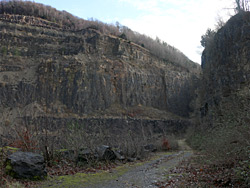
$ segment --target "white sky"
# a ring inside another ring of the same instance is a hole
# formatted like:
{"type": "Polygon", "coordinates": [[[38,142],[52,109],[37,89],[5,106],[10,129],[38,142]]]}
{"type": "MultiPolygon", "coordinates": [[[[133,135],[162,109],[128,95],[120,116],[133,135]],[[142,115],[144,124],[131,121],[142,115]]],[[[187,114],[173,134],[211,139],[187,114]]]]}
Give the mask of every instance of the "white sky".
{"type": "Polygon", "coordinates": [[[64,0],[35,0],[35,2],[39,2],[56,8],[59,10],[65,10],[78,17],[87,19],[92,17],[107,23],[114,23],[117,21],[133,30],[143,34],[145,34],[154,38],[157,36],[162,40],[177,48],[192,60],[200,64],[200,54],[203,49],[201,48],[200,43],[201,36],[206,32],[207,28],[211,28],[213,29],[218,17],[222,17],[227,21],[230,10],[233,15],[233,10],[228,8],[234,8],[234,0],[70,0],[72,1],[64,0]]]}
{"type": "Polygon", "coordinates": [[[121,23],[141,33],[144,33],[148,35],[153,37],[157,36],[161,39],[165,41],[169,44],[174,46],[180,50],[192,60],[200,64],[201,58],[200,54],[203,50],[200,44],[201,36],[206,32],[207,28],[214,28],[218,18],[221,17],[225,20],[228,20],[229,10],[224,8],[232,8],[233,6],[232,0],[118,0],[125,2],[130,3],[138,8],[138,10],[142,10],[147,11],[147,14],[141,15],[133,19],[127,19],[125,18],[121,20],[121,23]]]}

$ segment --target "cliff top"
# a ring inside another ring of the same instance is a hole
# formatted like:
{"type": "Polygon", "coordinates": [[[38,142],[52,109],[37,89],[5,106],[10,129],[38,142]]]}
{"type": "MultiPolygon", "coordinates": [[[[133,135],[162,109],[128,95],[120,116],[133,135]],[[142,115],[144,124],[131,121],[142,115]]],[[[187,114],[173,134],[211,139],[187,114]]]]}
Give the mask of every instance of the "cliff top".
{"type": "Polygon", "coordinates": [[[54,29],[60,29],[64,30],[77,31],[88,28],[93,28],[99,31],[104,34],[116,36],[132,42],[142,47],[147,49],[154,55],[167,61],[184,67],[192,71],[196,71],[200,68],[199,64],[193,62],[186,57],[182,52],[163,41],[155,40],[147,36],[138,33],[132,30],[125,26],[120,25],[119,27],[111,24],[107,24],[102,22],[98,20],[87,20],[81,19],[65,11],[59,11],[52,7],[41,4],[28,1],[11,0],[9,1],[0,1],[0,20],[5,21],[24,24],[30,24],[38,26],[47,27],[54,29]]]}

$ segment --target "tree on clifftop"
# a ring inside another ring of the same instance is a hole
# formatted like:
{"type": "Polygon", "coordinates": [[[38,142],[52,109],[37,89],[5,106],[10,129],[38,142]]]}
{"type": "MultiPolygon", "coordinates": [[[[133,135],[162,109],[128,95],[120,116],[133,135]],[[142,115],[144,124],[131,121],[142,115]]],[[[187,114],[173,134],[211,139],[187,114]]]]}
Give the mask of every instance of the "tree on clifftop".
{"type": "Polygon", "coordinates": [[[202,35],[201,40],[202,41],[200,41],[202,46],[205,47],[207,47],[209,45],[213,38],[215,34],[215,33],[216,32],[211,29],[209,27],[204,35],[202,35]]]}
{"type": "Polygon", "coordinates": [[[235,10],[238,14],[239,13],[245,11],[249,11],[250,9],[249,0],[235,0],[236,7],[235,10]]]}

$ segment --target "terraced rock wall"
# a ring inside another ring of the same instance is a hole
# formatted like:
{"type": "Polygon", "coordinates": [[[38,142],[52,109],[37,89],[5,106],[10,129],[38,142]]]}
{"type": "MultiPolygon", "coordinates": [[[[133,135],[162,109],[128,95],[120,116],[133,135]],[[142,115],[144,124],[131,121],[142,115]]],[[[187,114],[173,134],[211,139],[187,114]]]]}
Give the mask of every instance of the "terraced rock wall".
{"type": "Polygon", "coordinates": [[[13,113],[13,109],[18,108],[22,112],[37,112],[37,116],[46,114],[61,116],[71,114],[75,116],[81,116],[105,111],[115,106],[117,106],[125,111],[129,108],[140,107],[151,108],[187,117],[191,109],[189,104],[193,97],[194,85],[192,81],[197,79],[197,73],[170,62],[167,62],[151,54],[148,50],[129,41],[110,35],[104,35],[94,29],[90,28],[79,31],[71,31],[44,20],[26,16],[24,17],[15,15],[3,16],[0,17],[0,40],[1,44],[0,49],[0,99],[1,113],[7,115],[13,113]]]}

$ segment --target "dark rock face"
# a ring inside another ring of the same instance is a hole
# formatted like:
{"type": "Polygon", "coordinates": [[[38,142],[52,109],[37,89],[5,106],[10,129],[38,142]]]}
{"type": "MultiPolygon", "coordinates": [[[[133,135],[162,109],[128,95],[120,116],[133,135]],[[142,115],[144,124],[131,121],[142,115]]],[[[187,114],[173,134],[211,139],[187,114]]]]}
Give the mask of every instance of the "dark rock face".
{"type": "MultiPolygon", "coordinates": [[[[244,12],[234,16],[227,22],[225,26],[220,29],[215,36],[214,39],[208,48],[203,51],[202,62],[203,74],[201,90],[201,100],[203,105],[201,109],[201,116],[213,121],[214,118],[225,115],[226,111],[231,110],[235,110],[240,102],[245,101],[243,105],[248,105],[249,101],[246,97],[249,89],[250,71],[250,12],[244,12]],[[222,104],[226,109],[224,112],[220,110],[222,104]],[[232,108],[229,108],[230,104],[232,108]]],[[[243,107],[239,107],[239,109],[243,109],[243,107]]]]}
{"type": "Polygon", "coordinates": [[[36,180],[40,180],[45,178],[47,174],[45,168],[45,163],[44,159],[42,155],[29,152],[16,152],[11,155],[7,158],[6,167],[7,173],[15,178],[22,178],[36,180]]]}
{"type": "MultiPolygon", "coordinates": [[[[10,21],[5,15],[4,19],[0,17],[0,37],[1,47],[0,52],[1,56],[0,65],[0,106],[14,108],[18,107],[25,108],[35,102],[40,105],[40,111],[51,114],[55,114],[70,113],[80,115],[94,113],[98,111],[106,110],[115,104],[120,105],[123,109],[140,105],[174,113],[181,116],[188,116],[191,109],[189,104],[193,97],[194,86],[192,83],[197,77],[195,72],[191,72],[185,68],[165,61],[154,56],[144,48],[121,38],[104,35],[91,28],[75,32],[71,31],[64,31],[59,28],[52,26],[45,27],[46,22],[41,23],[34,20],[34,18],[30,22],[27,17],[25,22],[18,25],[10,21]]],[[[19,21],[23,19],[19,18],[12,19],[19,21]]]]}
{"type": "Polygon", "coordinates": [[[133,132],[137,133],[141,133],[141,127],[149,127],[155,133],[161,133],[163,129],[168,133],[179,134],[185,133],[186,129],[191,126],[191,122],[187,120],[149,120],[145,119],[125,118],[84,118],[80,119],[76,118],[57,118],[39,117],[35,119],[31,117],[26,117],[27,123],[39,125],[37,126],[43,130],[44,122],[47,122],[50,126],[51,131],[57,130],[61,127],[64,127],[70,124],[87,125],[87,130],[91,132],[101,125],[104,130],[110,131],[111,135],[115,135],[120,136],[126,128],[130,127],[133,132]]]}

